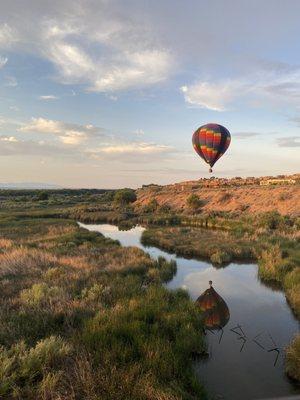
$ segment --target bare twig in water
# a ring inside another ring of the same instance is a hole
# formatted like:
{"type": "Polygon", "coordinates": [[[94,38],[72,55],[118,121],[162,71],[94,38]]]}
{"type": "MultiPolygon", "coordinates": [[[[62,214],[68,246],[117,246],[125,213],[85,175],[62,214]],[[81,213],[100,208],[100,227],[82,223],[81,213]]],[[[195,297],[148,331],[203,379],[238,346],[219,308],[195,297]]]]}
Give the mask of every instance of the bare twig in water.
{"type": "Polygon", "coordinates": [[[268,352],[272,352],[275,351],[277,353],[273,366],[276,366],[279,356],[280,352],[281,351],[277,348],[272,349],[268,350],[268,352]]]}
{"type": "Polygon", "coordinates": [[[264,346],[262,346],[259,342],[254,339],[253,338],[253,342],[257,344],[258,346],[264,350],[265,350],[264,346]]]}
{"type": "Polygon", "coordinates": [[[241,337],[237,339],[239,340],[242,340],[243,342],[243,343],[240,349],[240,351],[241,353],[243,349],[247,340],[246,341],[245,337],[240,336],[241,337]]]}
{"type": "Polygon", "coordinates": [[[239,328],[238,327],[238,326],[234,327],[229,330],[231,331],[239,336],[243,336],[238,332],[234,330],[239,328]]]}
{"type": "Polygon", "coordinates": [[[220,327],[221,333],[219,340],[218,344],[219,343],[220,345],[224,332],[224,331],[222,327],[220,327]]]}
{"type": "Polygon", "coordinates": [[[270,333],[268,333],[269,336],[274,346],[277,348],[277,345],[274,340],[270,333]]]}
{"type": "Polygon", "coordinates": [[[237,326],[240,330],[242,333],[245,338],[246,336],[243,330],[241,325],[238,324],[237,326]]]}

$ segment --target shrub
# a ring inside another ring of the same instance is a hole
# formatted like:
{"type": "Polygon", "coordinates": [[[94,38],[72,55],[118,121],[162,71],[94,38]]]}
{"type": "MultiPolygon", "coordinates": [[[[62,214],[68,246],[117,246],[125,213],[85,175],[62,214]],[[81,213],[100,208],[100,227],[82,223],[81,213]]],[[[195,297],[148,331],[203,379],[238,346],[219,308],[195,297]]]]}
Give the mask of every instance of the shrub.
{"type": "Polygon", "coordinates": [[[300,317],[300,267],[297,267],[286,275],[284,278],[284,286],[286,294],[286,296],[292,308],[297,316],[300,317]]]}
{"type": "Polygon", "coordinates": [[[94,285],[89,288],[84,288],[81,293],[81,298],[89,302],[98,302],[102,300],[105,295],[109,294],[110,290],[110,288],[98,283],[95,283],[94,285]]]}
{"type": "MultiPolygon", "coordinates": [[[[23,389],[30,389],[31,391],[35,388],[37,389],[41,381],[45,383],[43,380],[47,375],[49,381],[49,373],[53,372],[61,366],[66,357],[70,355],[71,351],[71,347],[59,337],[52,336],[37,343],[35,347],[28,348],[23,341],[19,342],[8,349],[0,346],[0,397],[6,395],[18,392],[21,394],[23,389]]],[[[23,396],[18,397],[23,399],[23,396]]]]}
{"type": "Polygon", "coordinates": [[[279,245],[275,245],[270,247],[266,250],[262,252],[259,261],[259,274],[261,278],[268,280],[273,280],[281,282],[284,275],[290,271],[293,268],[288,259],[284,259],[282,252],[279,245]]]}
{"type": "Polygon", "coordinates": [[[231,255],[224,251],[217,251],[211,255],[210,259],[213,264],[217,264],[221,265],[222,264],[229,263],[231,260],[231,255]]]}
{"type": "Polygon", "coordinates": [[[135,191],[133,189],[129,189],[125,188],[127,189],[123,189],[116,191],[116,192],[114,196],[114,202],[118,205],[122,205],[122,206],[135,202],[137,198],[136,195],[135,191]]]}
{"type": "Polygon", "coordinates": [[[167,214],[171,212],[171,208],[170,205],[166,204],[164,204],[159,207],[159,212],[163,214],[167,214]]]}
{"type": "Polygon", "coordinates": [[[286,351],[286,373],[292,378],[296,380],[300,381],[300,334],[298,334],[287,348],[286,351]]]}
{"type": "Polygon", "coordinates": [[[156,199],[155,198],[151,200],[150,200],[148,204],[144,207],[144,212],[149,213],[155,212],[158,208],[159,205],[156,199]]]}
{"type": "Polygon", "coordinates": [[[191,210],[195,211],[202,207],[203,206],[203,202],[200,199],[196,194],[191,194],[187,199],[187,205],[191,210]]]}
{"type": "Polygon", "coordinates": [[[228,201],[232,198],[232,193],[228,192],[225,192],[221,193],[221,194],[218,201],[220,202],[218,203],[224,203],[228,201]]]}
{"type": "Polygon", "coordinates": [[[56,286],[51,287],[44,283],[34,284],[31,288],[25,289],[21,292],[20,297],[21,301],[26,304],[31,306],[44,305],[51,305],[56,302],[60,302],[65,299],[65,295],[63,289],[56,286]]]}
{"type": "Polygon", "coordinates": [[[40,201],[44,201],[49,199],[49,196],[47,192],[43,191],[42,191],[38,193],[36,197],[37,200],[40,201]]]}

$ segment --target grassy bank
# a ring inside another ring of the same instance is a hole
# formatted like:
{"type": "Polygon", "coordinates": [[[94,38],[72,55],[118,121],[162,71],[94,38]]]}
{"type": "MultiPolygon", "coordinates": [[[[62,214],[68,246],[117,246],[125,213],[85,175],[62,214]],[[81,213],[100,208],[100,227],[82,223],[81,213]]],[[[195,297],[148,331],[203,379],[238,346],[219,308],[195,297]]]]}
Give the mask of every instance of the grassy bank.
{"type": "Polygon", "coordinates": [[[53,218],[43,218],[34,211],[15,215],[11,212],[2,212],[0,223],[0,300],[0,397],[4,399],[149,399],[205,399],[206,395],[194,376],[191,363],[194,356],[202,352],[204,347],[199,312],[184,291],[169,292],[161,283],[171,278],[177,266],[162,259],[155,261],[138,248],[122,248],[117,242],[81,229],[72,221],[53,218]]]}
{"type": "Polygon", "coordinates": [[[220,264],[227,263],[233,260],[239,260],[239,261],[255,259],[255,255],[257,250],[257,245],[256,241],[249,241],[248,239],[236,236],[229,232],[209,229],[186,227],[150,228],[144,231],[142,237],[142,243],[147,246],[148,245],[156,246],[175,254],[189,258],[193,257],[212,261],[215,264],[220,264]]]}

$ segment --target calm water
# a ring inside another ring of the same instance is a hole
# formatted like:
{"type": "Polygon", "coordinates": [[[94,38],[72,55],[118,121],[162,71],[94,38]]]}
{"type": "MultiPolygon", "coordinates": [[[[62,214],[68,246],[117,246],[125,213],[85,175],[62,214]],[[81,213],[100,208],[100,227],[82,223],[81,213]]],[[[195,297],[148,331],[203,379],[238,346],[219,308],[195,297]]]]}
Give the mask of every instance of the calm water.
{"type": "Polygon", "coordinates": [[[300,390],[293,385],[285,376],[283,366],[284,354],[283,349],[299,330],[299,324],[293,315],[282,292],[271,288],[260,282],[257,276],[257,266],[253,264],[231,264],[225,268],[215,268],[210,263],[177,257],[154,247],[145,247],[139,242],[144,228],[139,226],[127,231],[119,231],[118,227],[108,224],[90,225],[80,224],[83,228],[101,233],[111,238],[119,240],[123,246],[136,246],[148,252],[152,257],[163,256],[168,259],[176,259],[177,265],[177,274],[168,285],[169,288],[186,288],[194,300],[208,287],[208,281],[212,279],[214,288],[225,299],[230,311],[230,320],[222,332],[207,332],[207,339],[209,355],[207,360],[196,363],[195,368],[199,379],[216,398],[230,400],[244,400],[261,399],[299,394],[300,390]],[[278,351],[267,351],[278,347],[278,351]],[[241,328],[236,328],[239,324],[241,328]]]}

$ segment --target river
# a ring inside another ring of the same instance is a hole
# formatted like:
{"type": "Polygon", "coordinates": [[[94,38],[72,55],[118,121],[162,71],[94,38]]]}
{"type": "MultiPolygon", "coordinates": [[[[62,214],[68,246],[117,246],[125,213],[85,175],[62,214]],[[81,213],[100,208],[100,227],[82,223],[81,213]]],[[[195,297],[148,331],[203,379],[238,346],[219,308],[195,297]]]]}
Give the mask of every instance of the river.
{"type": "Polygon", "coordinates": [[[194,300],[209,286],[208,281],[213,280],[213,286],[226,302],[230,311],[230,320],[222,331],[207,331],[208,358],[195,363],[195,370],[198,378],[215,398],[229,400],[246,400],[274,398],[299,394],[300,390],[284,375],[284,349],[299,330],[299,324],[288,305],[283,292],[261,282],[257,276],[257,264],[238,264],[232,263],[224,268],[216,268],[211,263],[192,259],[187,259],[170,254],[155,247],[145,247],[140,243],[141,235],[145,228],[138,226],[126,231],[120,231],[117,226],[108,224],[88,225],[79,223],[80,226],[91,231],[99,232],[108,237],[119,240],[123,246],[135,246],[141,248],[155,258],[161,255],[169,260],[174,258],[177,263],[177,273],[167,285],[170,289],[185,288],[194,300]]]}

